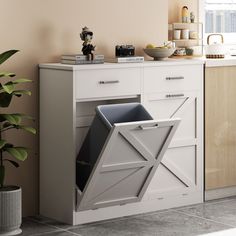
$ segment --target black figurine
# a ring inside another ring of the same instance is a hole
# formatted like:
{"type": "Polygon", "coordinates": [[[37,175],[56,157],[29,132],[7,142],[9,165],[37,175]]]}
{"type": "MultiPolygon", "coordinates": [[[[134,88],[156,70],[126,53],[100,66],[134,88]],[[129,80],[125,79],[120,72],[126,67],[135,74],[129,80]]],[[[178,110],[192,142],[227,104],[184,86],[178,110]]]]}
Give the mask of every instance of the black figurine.
{"type": "Polygon", "coordinates": [[[84,27],[83,29],[82,27],[82,32],[80,33],[80,37],[83,42],[84,40],[83,44],[83,48],[82,49],[83,55],[87,55],[89,60],[93,60],[94,56],[93,52],[91,52],[95,50],[95,46],[91,44],[91,43],[93,36],[93,32],[89,30],[89,28],[88,27],[84,27]]]}

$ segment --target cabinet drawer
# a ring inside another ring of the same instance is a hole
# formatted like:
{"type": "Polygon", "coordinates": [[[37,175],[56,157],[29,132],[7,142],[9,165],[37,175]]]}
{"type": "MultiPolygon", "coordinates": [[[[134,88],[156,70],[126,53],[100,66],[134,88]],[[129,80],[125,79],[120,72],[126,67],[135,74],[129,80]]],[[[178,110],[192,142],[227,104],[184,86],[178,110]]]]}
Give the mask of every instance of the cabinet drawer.
{"type": "Polygon", "coordinates": [[[128,96],[132,95],[136,95],[141,93],[141,73],[140,69],[135,68],[121,69],[116,69],[111,69],[89,70],[80,71],[76,72],[75,85],[75,89],[76,99],[94,98],[105,97],[128,96]]]}
{"type": "Polygon", "coordinates": [[[201,88],[203,72],[203,68],[202,65],[189,65],[187,66],[169,66],[145,68],[144,71],[144,92],[147,93],[159,92],[185,90],[197,90],[201,88]]]}

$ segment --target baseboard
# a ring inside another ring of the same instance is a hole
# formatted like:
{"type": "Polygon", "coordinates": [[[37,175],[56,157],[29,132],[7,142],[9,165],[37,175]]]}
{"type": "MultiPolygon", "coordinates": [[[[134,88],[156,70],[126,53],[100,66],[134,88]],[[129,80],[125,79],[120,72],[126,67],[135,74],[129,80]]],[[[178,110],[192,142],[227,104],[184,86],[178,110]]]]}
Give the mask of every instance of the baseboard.
{"type": "Polygon", "coordinates": [[[233,187],[227,187],[218,189],[206,190],[205,193],[205,201],[207,201],[217,199],[223,198],[227,197],[236,196],[236,186],[231,186],[233,187]]]}

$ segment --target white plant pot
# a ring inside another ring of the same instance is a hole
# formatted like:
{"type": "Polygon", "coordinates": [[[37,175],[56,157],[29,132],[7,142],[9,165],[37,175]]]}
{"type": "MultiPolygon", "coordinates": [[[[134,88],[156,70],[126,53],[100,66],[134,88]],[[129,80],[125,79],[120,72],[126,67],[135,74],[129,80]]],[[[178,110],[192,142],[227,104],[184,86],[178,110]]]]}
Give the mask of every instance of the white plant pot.
{"type": "Polygon", "coordinates": [[[16,186],[8,186],[1,189],[0,190],[0,236],[19,235],[22,231],[20,228],[22,222],[21,195],[21,188],[16,186]]]}

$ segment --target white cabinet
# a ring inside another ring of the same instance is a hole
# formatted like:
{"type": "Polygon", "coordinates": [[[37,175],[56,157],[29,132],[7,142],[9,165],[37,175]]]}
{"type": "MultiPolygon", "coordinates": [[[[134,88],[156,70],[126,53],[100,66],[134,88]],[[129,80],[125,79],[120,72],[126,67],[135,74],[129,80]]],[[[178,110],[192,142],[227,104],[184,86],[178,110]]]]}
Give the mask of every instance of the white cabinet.
{"type": "Polygon", "coordinates": [[[40,64],[40,214],[61,221],[75,225],[90,222],[159,210],[174,207],[198,203],[203,201],[203,157],[202,134],[203,126],[202,122],[203,70],[203,65],[201,61],[190,60],[175,62],[170,61],[162,62],[151,62],[132,64],[112,64],[75,66],[58,64],[40,64]],[[149,186],[141,201],[89,210],[83,209],[78,210],[78,204],[82,195],[76,185],[76,171],[75,164],[76,158],[93,119],[95,106],[104,104],[125,103],[130,102],[141,102],[154,118],[158,120],[168,120],[172,118],[180,118],[181,122],[168,149],[149,186]]]}

